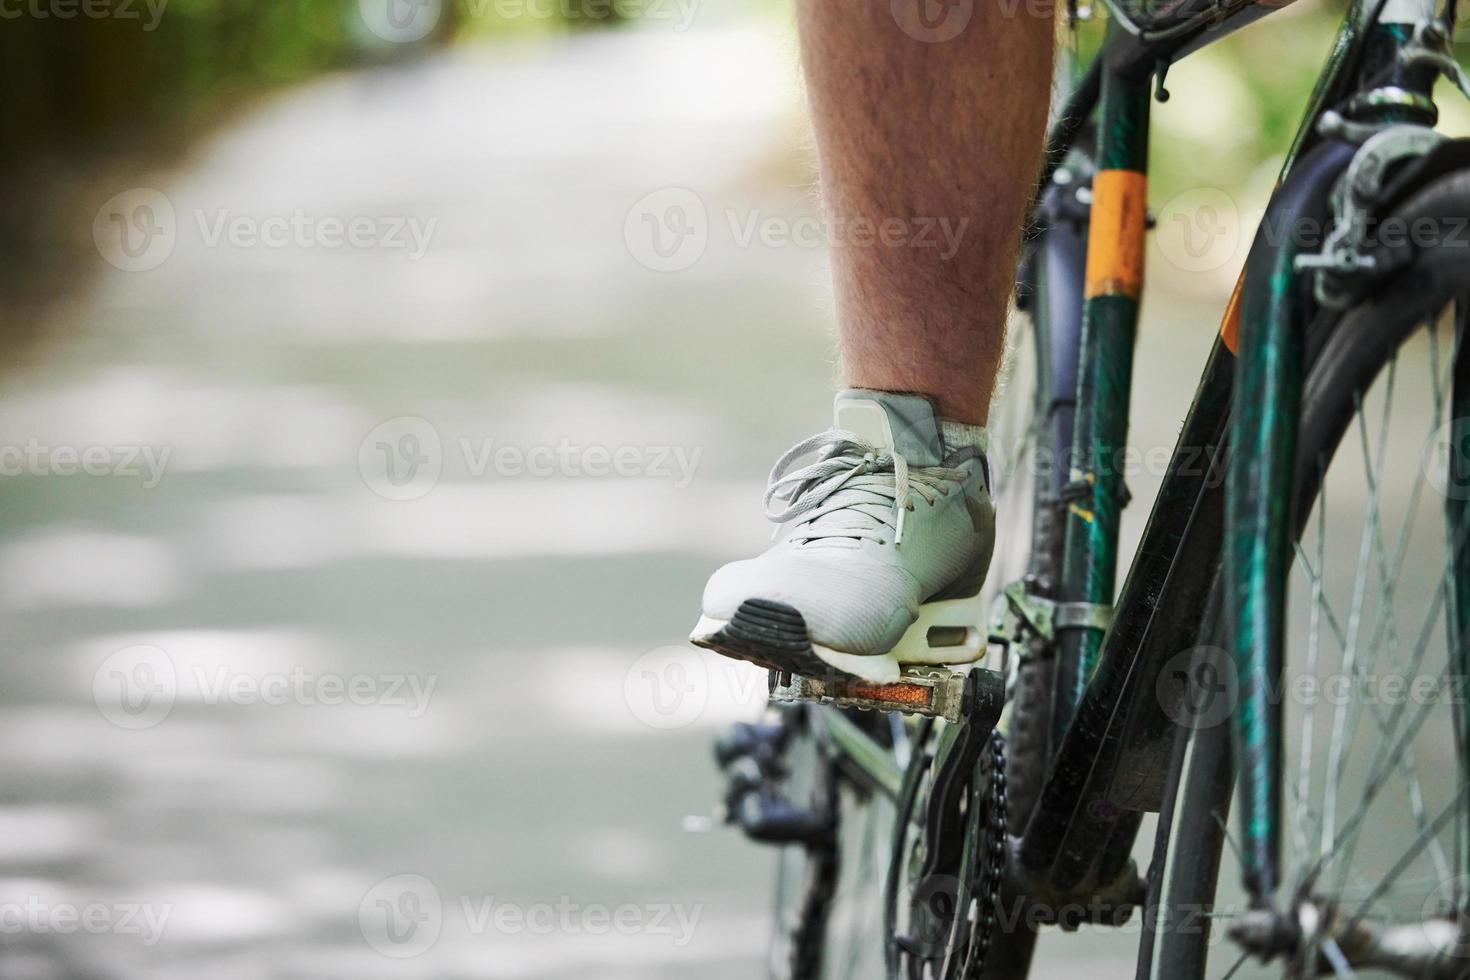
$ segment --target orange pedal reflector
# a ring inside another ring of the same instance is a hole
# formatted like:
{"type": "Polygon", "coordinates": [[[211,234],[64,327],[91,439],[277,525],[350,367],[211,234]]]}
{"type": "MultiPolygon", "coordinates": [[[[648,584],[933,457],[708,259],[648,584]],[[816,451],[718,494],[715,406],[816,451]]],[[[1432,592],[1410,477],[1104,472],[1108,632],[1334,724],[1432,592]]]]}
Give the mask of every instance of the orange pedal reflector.
{"type": "Polygon", "coordinates": [[[855,698],[922,706],[926,706],[932,702],[933,689],[910,684],[898,683],[878,686],[863,684],[855,684],[850,686],[850,695],[855,698]]]}
{"type": "Polygon", "coordinates": [[[967,674],[943,668],[911,668],[904,671],[900,682],[877,684],[850,678],[771,674],[771,700],[779,702],[806,702],[881,711],[898,711],[935,717],[957,722],[965,716],[967,705],[967,674]]]}

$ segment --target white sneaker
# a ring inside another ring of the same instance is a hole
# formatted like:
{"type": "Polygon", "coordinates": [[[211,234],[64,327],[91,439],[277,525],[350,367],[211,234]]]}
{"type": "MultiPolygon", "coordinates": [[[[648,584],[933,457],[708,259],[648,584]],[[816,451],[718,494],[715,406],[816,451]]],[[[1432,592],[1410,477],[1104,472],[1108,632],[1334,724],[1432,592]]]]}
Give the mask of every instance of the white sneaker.
{"type": "Polygon", "coordinates": [[[715,572],[704,591],[702,615],[690,641],[735,658],[804,676],[850,675],[876,684],[897,681],[902,665],[970,664],[984,655],[980,596],[994,544],[994,517],[983,445],[947,447],[931,403],[919,396],[849,389],[836,397],[834,428],[796,445],[776,463],[765,500],[767,517],[782,526],[777,543],[760,557],[727,565],[715,572]],[[797,461],[814,453],[816,461],[788,473],[797,461]]]}

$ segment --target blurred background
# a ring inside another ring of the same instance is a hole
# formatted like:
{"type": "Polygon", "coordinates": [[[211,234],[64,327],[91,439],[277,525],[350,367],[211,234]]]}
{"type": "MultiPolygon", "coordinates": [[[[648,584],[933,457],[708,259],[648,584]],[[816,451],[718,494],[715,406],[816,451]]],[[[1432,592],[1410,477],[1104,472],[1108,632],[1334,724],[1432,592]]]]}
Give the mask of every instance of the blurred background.
{"type": "MultiPolygon", "coordinates": [[[[0,974],[8,978],[462,977],[743,978],[761,975],[772,857],[704,822],[720,791],[707,746],[719,726],[760,712],[764,678],[682,646],[708,571],[768,540],[758,504],[770,462],[829,417],[831,307],[789,3],[776,0],[18,0],[0,5],[0,314],[7,365],[0,394],[0,593],[6,641],[0,683],[0,974]]],[[[1171,448],[1200,363],[1344,4],[1307,0],[1174,68],[1156,115],[1154,285],[1141,335],[1133,442],[1171,448]]],[[[1041,964],[1128,973],[1134,935],[1043,945],[1041,964]]],[[[1470,113],[1446,98],[1446,130],[1470,134],[1470,113]]]]}

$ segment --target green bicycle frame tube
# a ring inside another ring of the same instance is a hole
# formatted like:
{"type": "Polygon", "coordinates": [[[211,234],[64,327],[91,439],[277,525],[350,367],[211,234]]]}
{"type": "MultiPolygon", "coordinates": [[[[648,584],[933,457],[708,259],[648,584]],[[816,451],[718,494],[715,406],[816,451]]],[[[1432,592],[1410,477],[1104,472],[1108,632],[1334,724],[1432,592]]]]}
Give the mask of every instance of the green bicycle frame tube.
{"type": "MultiPolygon", "coordinates": [[[[1094,186],[1075,428],[1067,507],[1064,553],[1059,595],[1062,602],[1107,607],[1114,602],[1120,516],[1128,498],[1119,460],[1126,441],[1135,337],[1143,282],[1143,255],[1147,217],[1147,162],[1151,93],[1150,76],[1126,76],[1110,71],[1103,78],[1098,163],[1094,186]]],[[[1105,631],[1096,623],[1059,626],[1053,745],[1061,743],[1096,665],[1105,631]]],[[[1115,23],[1109,33],[1122,31],[1115,23]]]]}
{"type": "MultiPolygon", "coordinates": [[[[1448,474],[1446,489],[1446,521],[1451,550],[1450,559],[1452,580],[1448,626],[1452,679],[1457,680],[1454,690],[1463,690],[1463,680],[1470,676],[1470,452],[1470,372],[1470,349],[1466,345],[1466,333],[1470,328],[1470,302],[1461,300],[1456,309],[1457,335],[1453,373],[1448,474]]],[[[1459,742],[1461,792],[1470,792],[1470,704],[1462,704],[1456,732],[1459,742]]],[[[1462,865],[1455,870],[1459,874],[1470,872],[1466,864],[1470,849],[1463,820],[1458,831],[1462,836],[1457,852],[1462,865]]]]}
{"type": "Polygon", "coordinates": [[[1281,790],[1281,725],[1269,698],[1284,646],[1284,611],[1278,597],[1285,595],[1290,553],[1290,517],[1304,353],[1299,284],[1292,266],[1295,251],[1287,247],[1259,274],[1248,279],[1240,327],[1240,363],[1231,429],[1232,457],[1228,468],[1225,561],[1233,624],[1232,647],[1241,694],[1236,709],[1236,744],[1240,775],[1243,855],[1247,888],[1258,903],[1274,893],[1278,876],[1281,790]]]}

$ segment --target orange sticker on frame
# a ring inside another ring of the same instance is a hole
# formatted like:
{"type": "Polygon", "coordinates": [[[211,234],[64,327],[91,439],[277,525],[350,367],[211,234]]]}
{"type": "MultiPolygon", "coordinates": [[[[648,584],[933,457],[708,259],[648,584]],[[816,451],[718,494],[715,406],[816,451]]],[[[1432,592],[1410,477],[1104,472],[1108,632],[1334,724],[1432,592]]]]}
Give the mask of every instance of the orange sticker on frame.
{"type": "Polygon", "coordinates": [[[1141,296],[1144,280],[1144,259],[1146,236],[1148,179],[1144,173],[1127,170],[1104,170],[1095,174],[1086,273],[1086,299],[1121,295],[1136,300],[1141,296]]]}
{"type": "Polygon", "coordinates": [[[1232,293],[1222,324],[1220,335],[1222,343],[1233,355],[1238,352],[1238,340],[1241,312],[1241,306],[1245,277],[1245,273],[1243,269],[1232,293]]]}

